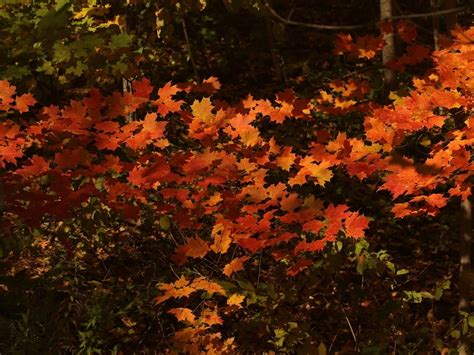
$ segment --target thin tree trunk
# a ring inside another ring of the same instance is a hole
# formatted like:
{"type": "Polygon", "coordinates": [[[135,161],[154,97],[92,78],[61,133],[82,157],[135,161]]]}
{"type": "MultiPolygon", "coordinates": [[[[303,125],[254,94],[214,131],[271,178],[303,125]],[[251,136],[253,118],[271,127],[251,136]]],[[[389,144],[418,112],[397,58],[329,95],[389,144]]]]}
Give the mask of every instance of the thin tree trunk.
{"type": "Polygon", "coordinates": [[[181,24],[182,22],[182,27],[184,36],[185,38],[189,59],[191,63],[196,81],[200,82],[200,77],[198,69],[196,63],[194,59],[193,52],[191,47],[191,43],[189,37],[185,20],[183,17],[181,24]]]}
{"type": "MultiPolygon", "coordinates": [[[[470,279],[472,278],[471,261],[471,246],[473,237],[472,210],[472,204],[469,198],[465,201],[461,203],[461,229],[460,252],[460,265],[459,288],[460,295],[458,307],[460,311],[466,312],[470,312],[470,292],[471,284],[470,279]]],[[[460,355],[466,355],[471,354],[470,347],[470,341],[461,336],[458,350],[460,355]]]]}
{"type": "MultiPolygon", "coordinates": [[[[391,61],[395,60],[395,38],[393,33],[389,33],[384,35],[384,40],[386,44],[383,49],[382,54],[382,60],[384,67],[391,61]]],[[[381,21],[382,21],[393,16],[392,0],[380,0],[380,17],[381,21]]],[[[394,88],[396,83],[396,76],[394,71],[390,69],[384,68],[384,84],[387,89],[394,88]]]]}
{"type": "Polygon", "coordinates": [[[5,195],[4,184],[2,179],[0,176],[0,222],[2,218],[5,208],[5,195]]]}
{"type": "Polygon", "coordinates": [[[270,52],[274,69],[275,74],[278,80],[280,80],[282,75],[282,72],[278,57],[276,53],[276,51],[273,34],[272,22],[269,16],[265,15],[264,18],[266,34],[268,49],[270,52]]]}
{"type": "MultiPolygon", "coordinates": [[[[438,16],[433,16],[432,18],[433,34],[433,38],[434,46],[435,50],[439,50],[439,45],[440,25],[440,20],[438,16]]],[[[439,0],[430,0],[431,10],[435,11],[439,10],[439,0]]]]}
{"type": "MultiPolygon", "coordinates": [[[[455,12],[448,14],[445,16],[446,22],[446,28],[449,32],[450,31],[454,28],[457,22],[457,14],[458,13],[455,12]]],[[[457,0],[446,0],[445,3],[445,9],[448,10],[456,8],[457,4],[457,0]]]]}
{"type": "MultiPolygon", "coordinates": [[[[124,77],[122,77],[122,90],[123,94],[128,93],[132,93],[132,87],[131,82],[124,77]]],[[[130,123],[133,119],[134,117],[132,113],[128,113],[126,117],[128,123],[130,123]]]]}

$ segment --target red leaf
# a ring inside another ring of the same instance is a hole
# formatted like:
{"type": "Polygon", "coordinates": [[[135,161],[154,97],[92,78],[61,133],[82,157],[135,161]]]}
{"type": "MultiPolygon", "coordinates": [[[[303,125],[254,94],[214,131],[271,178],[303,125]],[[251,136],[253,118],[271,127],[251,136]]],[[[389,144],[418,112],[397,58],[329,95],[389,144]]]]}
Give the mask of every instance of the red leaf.
{"type": "Polygon", "coordinates": [[[49,170],[49,164],[43,157],[39,156],[34,156],[29,160],[30,164],[31,165],[29,165],[17,170],[16,173],[20,175],[25,178],[37,176],[49,170]]]}
{"type": "Polygon", "coordinates": [[[365,216],[361,215],[360,216],[358,212],[354,212],[350,216],[346,218],[344,224],[347,235],[353,238],[361,238],[365,237],[365,231],[368,227],[369,222],[365,216]]]}

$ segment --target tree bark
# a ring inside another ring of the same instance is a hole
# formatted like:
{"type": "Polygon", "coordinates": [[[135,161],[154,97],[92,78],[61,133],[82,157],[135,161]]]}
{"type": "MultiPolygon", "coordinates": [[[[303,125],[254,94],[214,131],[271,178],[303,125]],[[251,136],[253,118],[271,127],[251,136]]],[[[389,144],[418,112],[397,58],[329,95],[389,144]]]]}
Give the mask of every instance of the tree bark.
{"type": "MultiPolygon", "coordinates": [[[[454,12],[446,15],[445,20],[446,18],[446,28],[449,32],[450,31],[454,28],[457,22],[457,14],[458,13],[454,12]]],[[[445,9],[448,10],[456,8],[457,4],[457,0],[446,0],[445,3],[445,9]]]]}
{"type": "Polygon", "coordinates": [[[4,184],[2,179],[0,175],[0,222],[3,217],[3,215],[5,207],[5,195],[4,184]]]}
{"type": "MultiPolygon", "coordinates": [[[[123,94],[128,93],[132,93],[132,87],[131,82],[124,77],[122,77],[122,90],[123,94]]],[[[133,118],[133,117],[132,113],[128,113],[130,114],[127,114],[126,119],[128,123],[132,122],[133,118]]]]}
{"type": "Polygon", "coordinates": [[[277,56],[274,39],[272,22],[268,15],[265,15],[264,18],[265,26],[266,40],[268,47],[268,49],[270,52],[275,75],[278,80],[281,80],[282,76],[282,72],[278,56],[277,56]]]}
{"type": "MultiPolygon", "coordinates": [[[[433,32],[433,36],[434,48],[436,51],[439,50],[439,45],[440,25],[440,20],[438,16],[433,16],[432,19],[433,32]]],[[[439,10],[439,0],[430,0],[431,10],[435,11],[439,10]]]]}
{"type": "MultiPolygon", "coordinates": [[[[461,203],[461,229],[460,252],[460,265],[459,288],[460,295],[458,309],[464,312],[470,312],[470,294],[472,274],[471,263],[471,246],[473,237],[472,210],[472,204],[469,198],[461,203]]],[[[458,350],[460,355],[466,355],[471,354],[470,347],[470,341],[461,336],[458,350]]]]}
{"type": "MultiPolygon", "coordinates": [[[[384,66],[384,84],[385,88],[389,90],[395,87],[396,81],[396,76],[394,71],[385,67],[388,62],[395,60],[395,40],[394,33],[389,33],[384,35],[384,40],[386,44],[383,49],[382,54],[382,62],[384,66]]],[[[393,16],[392,0],[380,0],[380,20],[383,21],[393,16]]]]}

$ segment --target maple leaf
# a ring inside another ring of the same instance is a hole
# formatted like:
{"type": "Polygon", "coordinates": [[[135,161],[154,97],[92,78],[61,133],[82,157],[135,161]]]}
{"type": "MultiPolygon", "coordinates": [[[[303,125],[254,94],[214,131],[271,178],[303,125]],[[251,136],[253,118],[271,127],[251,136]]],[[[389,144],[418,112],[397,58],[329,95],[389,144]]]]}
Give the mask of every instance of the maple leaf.
{"type": "Polygon", "coordinates": [[[217,310],[213,310],[205,309],[201,314],[200,321],[210,326],[218,324],[223,324],[223,322],[222,318],[218,315],[217,310]]]}
{"type": "Polygon", "coordinates": [[[208,245],[205,241],[198,237],[196,237],[188,240],[186,244],[183,246],[184,255],[190,257],[197,258],[201,258],[205,256],[209,250],[209,246],[208,245]]]}
{"type": "Polygon", "coordinates": [[[20,175],[25,178],[30,177],[37,176],[49,170],[49,164],[43,157],[35,155],[29,160],[30,164],[31,165],[29,165],[17,170],[16,173],[20,175]]]}
{"type": "Polygon", "coordinates": [[[255,127],[249,124],[254,121],[254,117],[249,115],[245,116],[238,114],[230,120],[230,124],[233,129],[233,131],[229,129],[225,130],[233,137],[240,136],[241,141],[247,146],[253,146],[260,142],[261,139],[259,134],[259,130],[255,127]]]}
{"type": "Polygon", "coordinates": [[[292,147],[285,147],[278,157],[276,159],[276,164],[284,170],[289,171],[291,167],[295,161],[296,157],[296,155],[292,153],[292,147]]]}
{"type": "Polygon", "coordinates": [[[245,298],[245,295],[237,294],[233,294],[228,298],[227,303],[227,305],[232,306],[236,306],[239,308],[243,307],[241,305],[241,304],[245,298]]]}
{"type": "Polygon", "coordinates": [[[29,107],[35,105],[37,101],[35,99],[32,94],[27,93],[29,94],[24,94],[20,96],[17,96],[15,100],[16,102],[15,108],[21,113],[27,112],[29,109],[29,107]]]}
{"type": "Polygon", "coordinates": [[[16,89],[16,87],[11,85],[8,81],[4,80],[0,80],[0,110],[8,110],[10,105],[13,101],[13,95],[15,95],[16,89]]]}
{"type": "Polygon", "coordinates": [[[353,52],[356,48],[355,44],[353,42],[352,36],[349,34],[338,34],[336,37],[334,53],[337,55],[341,55],[341,54],[353,52]]]}
{"type": "Polygon", "coordinates": [[[195,316],[190,309],[186,308],[174,308],[167,311],[167,313],[173,314],[177,319],[178,321],[187,322],[191,324],[195,324],[195,316]]]}
{"type": "Polygon", "coordinates": [[[119,131],[120,127],[119,123],[114,121],[106,120],[98,123],[96,123],[94,127],[99,131],[107,133],[111,133],[119,131]]]}
{"type": "Polygon", "coordinates": [[[191,294],[197,290],[193,285],[189,286],[189,280],[182,276],[174,283],[168,284],[164,283],[159,285],[158,288],[164,292],[164,295],[158,296],[154,299],[155,303],[159,304],[170,298],[176,298],[187,297],[191,294]]]}
{"type": "Polygon", "coordinates": [[[212,295],[215,293],[222,294],[220,295],[225,295],[225,291],[218,283],[211,281],[208,280],[203,277],[197,279],[195,279],[191,285],[194,289],[199,290],[203,290],[207,292],[208,294],[212,295]]]}
{"type": "Polygon", "coordinates": [[[365,216],[361,215],[357,212],[353,213],[345,219],[344,224],[345,229],[347,235],[353,238],[361,238],[365,237],[365,231],[368,227],[369,222],[365,216]]]}
{"type": "Polygon", "coordinates": [[[71,149],[65,149],[59,153],[55,153],[55,162],[58,168],[63,170],[75,168],[80,164],[86,166],[90,166],[90,155],[88,151],[80,147],[73,150],[71,149]]]}
{"type": "Polygon", "coordinates": [[[220,193],[216,193],[209,197],[207,204],[209,206],[215,206],[219,204],[222,200],[222,195],[220,193]]]}
{"type": "Polygon", "coordinates": [[[192,91],[198,93],[204,93],[209,95],[213,94],[218,91],[221,87],[221,83],[219,82],[218,78],[212,76],[207,79],[203,80],[204,81],[200,84],[192,88],[192,91]]]}
{"type": "Polygon", "coordinates": [[[322,240],[317,240],[309,242],[304,241],[300,241],[296,246],[294,250],[294,254],[298,254],[302,252],[318,252],[323,250],[326,244],[326,240],[320,239],[322,240]]]}
{"type": "Polygon", "coordinates": [[[212,110],[214,107],[211,102],[210,98],[206,97],[207,98],[203,98],[201,101],[195,100],[194,102],[191,106],[192,112],[195,118],[198,120],[208,124],[212,122],[214,118],[214,114],[212,114],[212,110]]]}
{"type": "Polygon", "coordinates": [[[23,157],[24,154],[22,150],[15,144],[11,142],[4,146],[0,145],[0,166],[4,167],[3,166],[3,162],[8,162],[14,164],[16,164],[16,159],[23,157]]]}
{"type": "Polygon", "coordinates": [[[222,254],[226,253],[229,248],[232,241],[230,237],[231,231],[230,229],[225,227],[223,223],[217,223],[213,228],[212,233],[211,233],[214,239],[214,243],[210,247],[213,252],[222,254]]]}
{"type": "Polygon", "coordinates": [[[404,20],[402,20],[397,23],[397,33],[404,42],[409,43],[414,41],[417,35],[416,26],[411,22],[404,20]]]}
{"type": "Polygon", "coordinates": [[[383,49],[385,43],[382,36],[374,37],[375,36],[365,35],[367,36],[362,36],[357,39],[356,44],[358,48],[358,54],[359,58],[364,58],[371,59],[379,52],[383,49]]]}
{"type": "Polygon", "coordinates": [[[315,234],[318,234],[324,226],[324,224],[322,221],[318,220],[312,220],[314,221],[307,222],[303,225],[302,230],[307,232],[311,232],[315,234]]]}
{"type": "Polygon", "coordinates": [[[306,269],[310,266],[313,265],[314,261],[310,259],[300,259],[292,266],[287,269],[287,275],[290,276],[295,276],[301,272],[306,269]]]}
{"type": "Polygon", "coordinates": [[[132,85],[133,91],[135,96],[148,99],[150,94],[153,90],[153,88],[150,84],[150,80],[146,78],[142,78],[142,80],[138,81],[133,81],[132,85]]]}
{"type": "Polygon", "coordinates": [[[332,171],[328,168],[333,164],[328,161],[324,161],[319,164],[305,164],[303,169],[304,173],[308,176],[314,177],[320,185],[324,186],[326,182],[330,181],[333,175],[332,171]]]}
{"type": "Polygon", "coordinates": [[[411,205],[407,202],[403,202],[405,203],[399,203],[395,204],[393,208],[391,210],[394,215],[398,218],[402,218],[409,215],[413,214],[413,210],[409,208],[410,206],[411,205]]]}
{"type": "Polygon", "coordinates": [[[158,107],[158,113],[164,116],[171,112],[171,113],[180,111],[182,105],[184,101],[180,100],[176,101],[171,98],[176,94],[182,90],[175,85],[168,81],[163,87],[158,90],[158,94],[159,98],[154,102],[158,107]]]}
{"type": "Polygon", "coordinates": [[[301,201],[296,193],[291,193],[293,194],[288,194],[288,196],[282,198],[280,203],[282,211],[292,211],[297,208],[301,206],[301,201]]]}
{"type": "Polygon", "coordinates": [[[244,269],[244,263],[251,258],[247,256],[243,256],[233,259],[233,260],[224,266],[223,273],[228,277],[230,277],[233,273],[244,269]]]}

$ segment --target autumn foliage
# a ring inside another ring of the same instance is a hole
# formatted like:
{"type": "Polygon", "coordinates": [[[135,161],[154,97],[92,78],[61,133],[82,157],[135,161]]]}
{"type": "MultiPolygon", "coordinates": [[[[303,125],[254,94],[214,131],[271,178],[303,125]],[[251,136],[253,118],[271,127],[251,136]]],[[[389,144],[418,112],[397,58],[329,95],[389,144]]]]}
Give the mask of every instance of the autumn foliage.
{"type": "MultiPolygon", "coordinates": [[[[457,30],[451,46],[430,54],[428,48],[413,43],[417,31],[408,23],[401,21],[392,28],[407,46],[406,53],[390,66],[399,71],[428,59],[435,64],[425,75],[413,80],[409,92],[390,95],[391,103],[383,106],[371,101],[369,82],[347,79],[335,80],[319,91],[313,99],[301,98],[291,88],[268,98],[255,98],[251,95],[232,103],[219,99],[220,82],[215,77],[196,83],[177,84],[172,82],[156,89],[146,77],[133,82],[131,92],[103,94],[97,89],[62,106],[43,105],[28,93],[20,93],[7,80],[0,81],[0,165],[5,197],[1,228],[3,234],[15,234],[20,225],[27,228],[58,228],[69,220],[80,218],[82,223],[94,223],[94,213],[138,227],[151,217],[155,221],[156,237],[167,241],[169,248],[164,251],[176,276],[159,282],[152,298],[157,310],[175,318],[179,325],[169,343],[169,349],[186,352],[233,353],[241,346],[232,333],[220,331],[226,321],[257,301],[238,279],[238,274],[250,268],[263,278],[261,259],[264,254],[268,263],[284,268],[284,277],[304,280],[304,275],[320,258],[320,253],[342,241],[355,242],[371,234],[371,223],[378,217],[361,211],[362,207],[333,196],[338,180],[344,179],[365,185],[375,193],[387,193],[392,219],[421,216],[436,216],[450,201],[467,199],[471,194],[473,169],[471,152],[474,141],[473,92],[474,58],[472,44],[467,38],[474,38],[474,30],[457,30]],[[364,113],[357,132],[347,132],[331,126],[320,119],[321,115],[344,116],[355,112],[364,113]],[[307,133],[306,141],[299,145],[287,141],[284,132],[287,126],[295,126],[307,133]],[[423,138],[424,157],[415,156],[403,147],[416,135],[423,138]],[[212,267],[204,271],[197,266],[201,260],[212,260],[212,267]]],[[[334,52],[351,60],[373,59],[383,47],[382,38],[366,36],[355,39],[348,35],[339,35],[334,52]]],[[[74,248],[66,239],[59,240],[72,254],[74,248]]]]}

